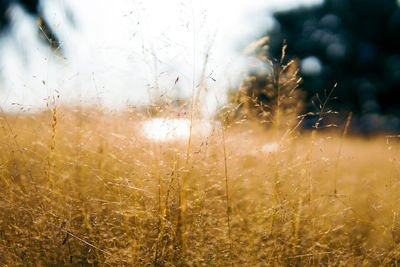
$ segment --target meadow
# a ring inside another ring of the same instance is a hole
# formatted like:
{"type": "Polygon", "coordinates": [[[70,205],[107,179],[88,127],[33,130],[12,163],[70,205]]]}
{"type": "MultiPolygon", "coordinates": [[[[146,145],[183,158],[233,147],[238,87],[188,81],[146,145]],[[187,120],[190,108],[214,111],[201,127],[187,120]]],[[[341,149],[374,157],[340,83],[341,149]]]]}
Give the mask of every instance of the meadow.
{"type": "MultiPolygon", "coordinates": [[[[154,115],[133,110],[110,112],[98,108],[53,106],[43,113],[2,114],[0,118],[0,263],[4,266],[281,266],[397,266],[400,255],[400,229],[399,206],[400,186],[399,143],[397,137],[380,136],[365,138],[343,134],[345,126],[340,124],[337,131],[302,131],[278,132],[270,130],[251,119],[227,123],[214,123],[208,134],[198,135],[194,126],[189,140],[154,141],[146,138],[141,131],[141,123],[154,115]]],[[[186,113],[167,115],[188,118],[186,113]]]]}
{"type": "Polygon", "coordinates": [[[262,38],[249,46],[248,50],[270,66],[263,88],[257,87],[257,77],[247,77],[237,90],[229,93],[227,104],[219,110],[214,118],[206,122],[199,112],[199,93],[186,102],[163,102],[145,107],[110,111],[100,106],[68,106],[58,103],[57,97],[50,98],[46,110],[32,112],[0,113],[0,264],[6,266],[398,266],[400,257],[400,191],[399,136],[380,135],[365,137],[347,133],[351,126],[351,114],[335,127],[331,122],[336,113],[328,108],[334,88],[323,97],[317,95],[313,101],[317,112],[302,113],[305,96],[298,87],[301,83],[296,60],[286,61],[284,45],[281,60],[268,60],[265,56],[267,38],[262,38]],[[313,128],[306,130],[303,124],[308,117],[313,120],[313,128]],[[158,123],[163,120],[179,123],[171,127],[158,123]]]}

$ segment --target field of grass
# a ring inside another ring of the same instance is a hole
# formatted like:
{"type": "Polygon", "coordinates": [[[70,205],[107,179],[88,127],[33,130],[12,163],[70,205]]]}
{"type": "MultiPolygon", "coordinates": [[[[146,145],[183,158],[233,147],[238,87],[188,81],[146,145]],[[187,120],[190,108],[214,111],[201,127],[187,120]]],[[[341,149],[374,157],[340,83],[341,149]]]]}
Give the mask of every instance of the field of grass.
{"type": "Polygon", "coordinates": [[[230,125],[216,123],[208,135],[197,135],[194,127],[191,140],[174,140],[166,142],[157,142],[146,139],[141,132],[141,123],[146,117],[132,111],[118,112],[107,112],[94,108],[59,108],[47,112],[17,115],[1,114],[0,120],[0,265],[8,266],[214,266],[397,266],[400,261],[400,165],[398,161],[400,155],[398,139],[382,136],[368,139],[318,131],[299,133],[295,131],[285,137],[262,127],[250,120],[230,125]]]}

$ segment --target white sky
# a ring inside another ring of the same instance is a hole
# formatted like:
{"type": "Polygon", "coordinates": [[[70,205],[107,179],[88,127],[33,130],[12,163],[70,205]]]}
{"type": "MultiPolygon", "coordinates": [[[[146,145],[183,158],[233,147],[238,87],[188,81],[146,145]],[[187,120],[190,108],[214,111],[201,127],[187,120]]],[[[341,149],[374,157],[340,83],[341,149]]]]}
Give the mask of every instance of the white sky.
{"type": "Polygon", "coordinates": [[[236,82],[245,69],[245,62],[237,50],[259,37],[274,23],[271,18],[267,16],[268,12],[306,5],[321,3],[323,0],[251,0],[243,1],[221,0],[121,0],[117,1],[101,0],[45,0],[46,16],[64,43],[65,58],[57,57],[48,49],[35,39],[36,27],[34,19],[22,16],[23,12],[17,8],[14,12],[14,36],[3,39],[0,50],[3,56],[0,63],[3,78],[0,87],[0,106],[6,110],[12,110],[18,107],[44,107],[48,99],[57,90],[63,102],[101,103],[111,108],[122,108],[126,106],[147,103],[157,96],[166,95],[173,97],[191,95],[193,80],[196,86],[200,81],[201,73],[205,70],[207,92],[202,101],[205,113],[212,113],[216,106],[216,102],[223,103],[226,89],[236,82]],[[71,27],[64,17],[62,10],[67,4],[71,7],[77,22],[77,28],[71,27]],[[205,54],[209,54],[207,65],[204,69],[205,54]],[[25,52],[21,53],[17,46],[21,46],[25,52]],[[175,84],[177,76],[180,80],[175,84]]]}

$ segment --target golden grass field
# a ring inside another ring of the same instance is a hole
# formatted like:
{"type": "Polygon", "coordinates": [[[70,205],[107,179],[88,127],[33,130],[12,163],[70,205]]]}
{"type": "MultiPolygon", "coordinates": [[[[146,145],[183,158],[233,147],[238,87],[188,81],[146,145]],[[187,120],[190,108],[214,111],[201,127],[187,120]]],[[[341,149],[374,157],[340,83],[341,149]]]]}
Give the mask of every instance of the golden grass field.
{"type": "Polygon", "coordinates": [[[93,108],[58,108],[46,112],[16,115],[1,114],[0,122],[0,266],[275,266],[397,266],[400,262],[400,171],[398,138],[377,137],[368,139],[342,135],[344,125],[339,125],[337,132],[293,132],[285,138],[260,126],[250,120],[230,125],[216,123],[212,131],[206,136],[197,135],[194,127],[190,144],[185,140],[158,142],[147,140],[140,132],[140,122],[145,118],[132,111],[108,112],[93,108]]]}

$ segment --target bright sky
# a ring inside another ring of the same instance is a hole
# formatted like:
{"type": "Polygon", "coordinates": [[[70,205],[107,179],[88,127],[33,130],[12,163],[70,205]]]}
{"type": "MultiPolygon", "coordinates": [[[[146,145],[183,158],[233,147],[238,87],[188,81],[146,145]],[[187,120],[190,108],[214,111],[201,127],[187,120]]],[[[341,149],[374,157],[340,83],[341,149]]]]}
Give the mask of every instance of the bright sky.
{"type": "Polygon", "coordinates": [[[68,103],[80,102],[87,103],[101,103],[112,108],[122,108],[126,106],[146,103],[161,95],[174,97],[191,95],[193,84],[198,88],[203,71],[207,93],[201,98],[205,115],[212,113],[218,103],[223,103],[226,90],[238,80],[245,70],[246,62],[237,50],[259,37],[273,24],[272,18],[267,16],[268,12],[290,8],[300,5],[320,4],[323,0],[250,0],[244,1],[216,0],[122,0],[118,1],[100,0],[44,0],[46,16],[64,43],[65,58],[57,57],[43,45],[35,40],[36,28],[34,19],[23,16],[23,11],[14,9],[14,36],[3,39],[0,50],[3,56],[1,62],[3,80],[0,87],[0,104],[3,109],[10,110],[20,107],[24,108],[45,106],[49,96],[59,93],[61,101],[68,103]],[[68,3],[77,22],[77,27],[72,27],[67,21],[62,11],[68,3]],[[208,64],[204,63],[208,53],[208,64]]]}

